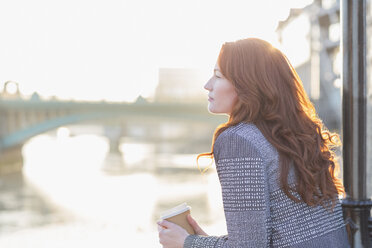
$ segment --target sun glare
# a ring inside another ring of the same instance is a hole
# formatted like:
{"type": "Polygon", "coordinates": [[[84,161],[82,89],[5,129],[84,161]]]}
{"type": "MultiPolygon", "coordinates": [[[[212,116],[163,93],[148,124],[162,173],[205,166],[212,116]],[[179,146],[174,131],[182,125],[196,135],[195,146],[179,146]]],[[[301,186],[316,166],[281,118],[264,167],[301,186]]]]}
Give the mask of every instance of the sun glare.
{"type": "MultiPolygon", "coordinates": [[[[0,2],[0,23],[9,23],[0,27],[0,31],[6,39],[0,40],[0,66],[3,72],[0,76],[0,83],[16,78],[22,94],[31,95],[36,91],[43,97],[56,96],[63,99],[94,100],[133,101],[140,95],[151,98],[155,93],[158,82],[158,72],[160,68],[197,68],[206,71],[213,67],[220,48],[223,42],[252,36],[265,39],[275,44],[277,40],[276,28],[278,21],[286,18],[291,7],[303,7],[312,0],[263,1],[239,0],[229,2],[208,0],[204,1],[191,0],[174,2],[170,0],[148,1],[129,1],[101,2],[84,0],[80,1],[66,0],[62,5],[52,1],[42,0],[37,4],[24,0],[22,5],[12,1],[0,2]],[[20,14],[20,18],[14,18],[20,14]]],[[[299,45],[307,40],[296,40],[298,48],[291,56],[307,56],[297,51],[303,51],[299,45]]]]}

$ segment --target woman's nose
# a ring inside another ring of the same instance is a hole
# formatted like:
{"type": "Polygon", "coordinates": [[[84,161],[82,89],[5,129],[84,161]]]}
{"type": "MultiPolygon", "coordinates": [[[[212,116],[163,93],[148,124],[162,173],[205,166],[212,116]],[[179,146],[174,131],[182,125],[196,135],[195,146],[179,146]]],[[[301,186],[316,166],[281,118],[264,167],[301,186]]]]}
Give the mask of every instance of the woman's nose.
{"type": "Polygon", "coordinates": [[[213,90],[212,89],[212,77],[211,80],[210,78],[204,86],[205,89],[209,91],[213,90]]]}

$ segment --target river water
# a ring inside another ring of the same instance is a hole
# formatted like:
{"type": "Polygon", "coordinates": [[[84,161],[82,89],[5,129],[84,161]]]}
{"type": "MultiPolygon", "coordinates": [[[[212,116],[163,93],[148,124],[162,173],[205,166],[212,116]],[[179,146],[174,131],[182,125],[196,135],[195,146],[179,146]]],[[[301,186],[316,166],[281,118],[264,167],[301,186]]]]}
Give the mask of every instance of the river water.
{"type": "Polygon", "coordinates": [[[176,205],[186,202],[192,207],[191,213],[209,235],[224,235],[226,231],[219,183],[214,166],[202,175],[195,165],[196,154],[154,154],[154,144],[127,142],[121,146],[123,157],[114,157],[108,154],[108,141],[99,135],[79,135],[71,137],[62,132],[58,135],[44,134],[31,139],[23,148],[24,164],[23,172],[0,177],[0,247],[12,248],[75,247],[111,247],[159,247],[156,222],[161,212],[176,205]],[[115,170],[107,165],[111,165],[115,162],[120,168],[115,170]],[[120,167],[121,161],[124,165],[124,170],[120,167]]]}

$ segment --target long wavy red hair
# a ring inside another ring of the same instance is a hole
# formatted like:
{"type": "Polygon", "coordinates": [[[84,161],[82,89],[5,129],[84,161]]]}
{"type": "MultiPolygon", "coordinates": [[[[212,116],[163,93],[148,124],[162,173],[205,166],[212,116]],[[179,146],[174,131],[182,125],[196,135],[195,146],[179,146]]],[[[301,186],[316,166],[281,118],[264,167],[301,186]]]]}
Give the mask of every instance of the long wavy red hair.
{"type": "Polygon", "coordinates": [[[339,194],[345,194],[341,180],[336,176],[339,168],[335,155],[334,148],[341,145],[338,135],[327,130],[317,115],[314,107],[307,95],[300,79],[294,68],[283,53],[267,42],[256,38],[249,38],[223,44],[217,61],[221,72],[234,86],[238,95],[238,100],[227,122],[217,127],[213,139],[211,152],[199,154],[197,160],[202,156],[208,156],[213,157],[213,146],[216,139],[225,129],[241,122],[254,123],[272,145],[277,149],[280,159],[280,179],[281,187],[288,197],[297,202],[304,202],[312,207],[319,204],[325,207],[332,200],[332,210],[339,194]],[[296,187],[291,187],[287,181],[291,162],[293,164],[297,180],[296,187]],[[294,196],[294,192],[299,193],[300,199],[294,196]]]}

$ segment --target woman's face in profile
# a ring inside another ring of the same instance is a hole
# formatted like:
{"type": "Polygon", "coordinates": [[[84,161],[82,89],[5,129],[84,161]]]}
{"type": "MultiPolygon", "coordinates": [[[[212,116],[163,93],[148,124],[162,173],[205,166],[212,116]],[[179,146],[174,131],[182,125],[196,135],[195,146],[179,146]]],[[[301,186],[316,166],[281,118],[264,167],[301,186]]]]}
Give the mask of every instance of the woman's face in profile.
{"type": "Polygon", "coordinates": [[[209,104],[208,109],[211,113],[222,114],[226,114],[230,115],[235,104],[237,100],[237,94],[234,87],[231,82],[224,77],[221,72],[217,63],[214,69],[214,74],[205,85],[204,88],[209,91],[208,97],[209,104]]]}

